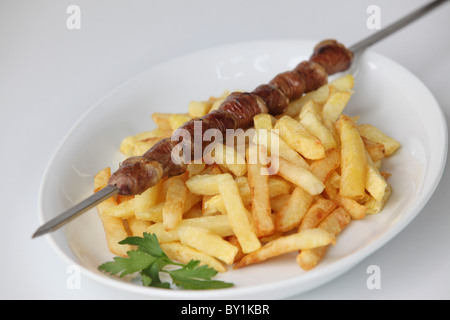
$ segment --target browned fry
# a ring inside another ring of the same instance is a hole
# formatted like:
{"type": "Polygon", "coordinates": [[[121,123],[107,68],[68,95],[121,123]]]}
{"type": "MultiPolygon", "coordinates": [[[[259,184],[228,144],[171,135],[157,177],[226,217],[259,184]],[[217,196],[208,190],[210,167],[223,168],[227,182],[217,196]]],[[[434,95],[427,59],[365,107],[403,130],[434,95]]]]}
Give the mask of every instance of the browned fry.
{"type": "Polygon", "coordinates": [[[317,227],[319,223],[337,207],[337,203],[335,201],[327,199],[321,197],[317,199],[315,203],[311,205],[311,206],[306,213],[302,220],[298,230],[299,232],[304,230],[317,227]]]}
{"type": "MultiPolygon", "coordinates": [[[[259,238],[261,237],[268,236],[274,233],[275,229],[271,214],[269,186],[269,177],[266,166],[259,161],[256,163],[251,163],[248,161],[247,168],[248,182],[251,192],[252,215],[256,233],[259,238]]],[[[258,156],[263,156],[261,151],[258,156]]]]}
{"type": "Polygon", "coordinates": [[[343,197],[338,194],[336,197],[336,200],[339,204],[342,207],[349,213],[352,218],[353,219],[357,220],[362,219],[365,217],[367,209],[365,206],[360,204],[356,201],[354,199],[343,197]]]}
{"type": "Polygon", "coordinates": [[[289,198],[286,202],[276,214],[276,230],[283,232],[288,231],[294,228],[299,224],[310,207],[313,201],[313,196],[300,187],[296,187],[289,198]]]}
{"type": "Polygon", "coordinates": [[[182,176],[175,176],[169,179],[169,184],[167,192],[166,199],[163,210],[163,222],[166,230],[172,230],[181,222],[185,207],[185,203],[188,192],[186,185],[182,176]]]}
{"type": "Polygon", "coordinates": [[[231,236],[226,237],[226,240],[238,248],[238,250],[235,257],[234,262],[237,262],[242,259],[245,254],[244,254],[237,238],[235,235],[231,235],[231,236]]]}
{"type": "Polygon", "coordinates": [[[341,158],[339,150],[334,148],[326,151],[326,155],[325,158],[313,161],[310,166],[310,171],[318,178],[325,183],[329,176],[333,171],[339,167],[341,158]]]}
{"type": "Polygon", "coordinates": [[[146,232],[148,227],[152,224],[151,223],[150,221],[141,220],[134,218],[136,217],[132,217],[127,219],[127,223],[132,235],[142,237],[144,232],[146,232]]]}
{"type": "Polygon", "coordinates": [[[371,157],[372,161],[377,161],[384,158],[385,156],[385,147],[382,143],[376,142],[365,137],[361,136],[361,137],[366,149],[371,157]]]}
{"type": "Polygon", "coordinates": [[[270,198],[271,207],[273,212],[278,212],[281,208],[288,200],[291,196],[290,194],[284,194],[270,198]]]}
{"type": "MultiPolygon", "coordinates": [[[[351,220],[350,215],[341,207],[339,207],[334,210],[326,217],[323,220],[318,226],[318,228],[326,231],[336,236],[348,225],[351,220]]],[[[300,251],[296,258],[297,263],[302,269],[306,270],[310,270],[316,266],[322,258],[327,250],[328,246],[324,246],[316,248],[310,249],[300,251]]]]}
{"type": "Polygon", "coordinates": [[[324,190],[324,186],[323,182],[319,179],[310,171],[291,162],[287,160],[282,158],[278,158],[278,170],[277,174],[281,176],[288,181],[294,184],[303,188],[312,195],[316,195],[320,194],[324,190]]]}
{"type": "Polygon", "coordinates": [[[315,229],[310,229],[297,233],[280,237],[274,240],[269,242],[259,249],[245,256],[235,265],[235,269],[244,267],[253,264],[258,263],[283,254],[294,251],[314,248],[324,246],[330,244],[334,244],[336,240],[332,234],[320,229],[314,228],[315,229]]]}

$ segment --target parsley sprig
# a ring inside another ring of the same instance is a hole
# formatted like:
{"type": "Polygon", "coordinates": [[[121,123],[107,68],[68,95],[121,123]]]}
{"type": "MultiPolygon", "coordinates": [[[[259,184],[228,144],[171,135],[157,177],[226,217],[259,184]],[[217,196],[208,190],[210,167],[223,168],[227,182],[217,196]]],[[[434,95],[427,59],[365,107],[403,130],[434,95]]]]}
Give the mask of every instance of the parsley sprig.
{"type": "Polygon", "coordinates": [[[228,288],[234,284],[217,280],[211,280],[217,274],[216,270],[205,265],[200,266],[200,261],[192,260],[186,264],[179,263],[171,260],[163,251],[159,245],[156,235],[152,234],[144,233],[142,237],[129,237],[120,242],[120,244],[136,245],[137,249],[128,252],[128,257],[114,257],[113,261],[107,262],[99,266],[99,270],[121,277],[139,272],[141,276],[142,284],[145,286],[164,288],[171,288],[170,282],[163,282],[160,277],[160,273],[167,273],[171,278],[174,284],[179,287],[185,289],[209,289],[228,288]],[[164,269],[168,266],[172,267],[169,269],[164,269]],[[173,268],[174,266],[179,268],[173,268]]]}

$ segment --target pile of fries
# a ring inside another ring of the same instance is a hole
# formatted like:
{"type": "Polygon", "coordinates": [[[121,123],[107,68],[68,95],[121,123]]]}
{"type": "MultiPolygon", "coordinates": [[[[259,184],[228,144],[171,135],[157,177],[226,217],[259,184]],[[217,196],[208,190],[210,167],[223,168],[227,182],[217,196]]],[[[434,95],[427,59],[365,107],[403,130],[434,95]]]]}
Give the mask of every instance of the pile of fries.
{"type": "MultiPolygon", "coordinates": [[[[264,135],[277,135],[279,143],[275,149],[257,133],[245,155],[239,154],[233,149],[225,151],[243,159],[230,163],[191,163],[184,174],[161,180],[158,184],[137,196],[115,196],[97,206],[104,227],[109,250],[119,256],[126,256],[131,247],[117,243],[129,236],[141,236],[144,232],[156,234],[162,249],[171,259],[186,263],[193,258],[223,273],[230,268],[240,268],[290,252],[297,252],[296,262],[303,270],[310,270],[320,262],[330,245],[335,245],[338,234],[354,219],[363,219],[366,215],[381,212],[393,189],[387,181],[390,174],[381,170],[382,161],[393,154],[401,144],[370,124],[358,124],[358,118],[346,116],[343,112],[353,93],[354,80],[351,75],[346,75],[290,103],[285,113],[276,117],[263,113],[254,118],[254,130],[264,129],[264,135]],[[248,162],[249,149],[256,147],[265,150],[266,161],[248,162]],[[270,175],[269,165],[276,160],[277,171],[270,175]]],[[[218,107],[229,93],[225,92],[221,97],[211,97],[208,101],[191,101],[187,113],[177,114],[153,113],[152,118],[158,128],[123,139],[120,149],[127,157],[141,155],[160,139],[171,136],[172,132],[188,120],[202,116],[218,107]]],[[[105,187],[111,174],[110,168],[104,168],[95,177],[95,191],[105,187]]]]}

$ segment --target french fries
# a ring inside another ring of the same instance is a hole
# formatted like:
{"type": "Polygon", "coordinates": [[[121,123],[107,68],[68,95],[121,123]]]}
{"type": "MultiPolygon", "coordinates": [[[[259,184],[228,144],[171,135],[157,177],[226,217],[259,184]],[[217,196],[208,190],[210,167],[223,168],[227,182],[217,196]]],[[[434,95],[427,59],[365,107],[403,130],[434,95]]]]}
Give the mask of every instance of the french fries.
{"type": "Polygon", "coordinates": [[[305,158],[310,159],[319,159],[323,158],[325,154],[325,150],[319,138],[311,133],[298,121],[288,116],[282,116],[276,123],[274,128],[279,130],[279,134],[282,139],[290,146],[305,158]]]}
{"type": "MultiPolygon", "coordinates": [[[[275,232],[275,226],[271,214],[270,197],[269,176],[266,165],[257,160],[256,163],[249,163],[247,164],[248,178],[248,182],[251,192],[251,201],[252,213],[256,234],[258,238],[271,235],[275,232]]],[[[254,152],[258,154],[258,159],[264,156],[262,152],[258,152],[255,147],[250,147],[249,153],[254,152]]],[[[266,162],[267,158],[263,161],[266,162]]]]}
{"type": "Polygon", "coordinates": [[[248,211],[244,206],[242,202],[237,184],[231,175],[226,173],[219,176],[219,190],[226,208],[229,221],[232,229],[238,240],[243,252],[248,253],[256,250],[260,248],[261,244],[257,236],[248,211]]]}
{"type": "Polygon", "coordinates": [[[166,199],[163,209],[162,216],[163,214],[163,223],[166,230],[170,230],[174,228],[181,222],[184,211],[188,190],[182,177],[183,176],[175,176],[170,180],[167,192],[166,199]]]}
{"type": "Polygon", "coordinates": [[[339,194],[344,197],[352,198],[357,200],[363,198],[365,191],[365,187],[367,171],[367,163],[365,147],[357,128],[351,119],[345,115],[340,117],[336,124],[340,136],[341,144],[341,174],[339,194]]]}
{"type": "MultiPolygon", "coordinates": [[[[120,196],[112,197],[97,206],[104,228],[109,251],[124,257],[131,248],[117,243],[128,236],[141,236],[145,232],[155,234],[162,248],[171,259],[186,263],[194,259],[223,273],[232,268],[238,269],[291,252],[297,251],[296,262],[302,270],[310,270],[318,265],[332,245],[337,245],[338,234],[352,222],[382,211],[394,190],[388,180],[390,174],[382,170],[383,162],[400,147],[400,143],[371,124],[358,124],[359,118],[347,116],[344,111],[353,94],[354,78],[350,75],[346,75],[291,102],[285,113],[276,117],[266,114],[254,116],[254,132],[249,141],[237,146],[217,144],[213,154],[204,155],[201,163],[188,163],[185,174],[163,179],[156,185],[139,195],[128,197],[120,196]]],[[[157,128],[124,138],[118,149],[126,156],[141,155],[149,147],[161,139],[169,137],[176,128],[187,120],[201,117],[217,108],[230,92],[225,92],[222,96],[210,98],[204,101],[190,101],[187,114],[152,113],[152,118],[157,128]]],[[[94,192],[106,186],[111,173],[109,167],[98,172],[94,179],[94,192]]]]}
{"type": "Polygon", "coordinates": [[[248,265],[261,262],[273,257],[286,253],[299,250],[311,249],[324,246],[335,243],[335,237],[328,232],[316,228],[307,230],[293,234],[280,237],[274,240],[269,242],[260,249],[244,256],[235,266],[235,268],[241,268],[248,265]]]}

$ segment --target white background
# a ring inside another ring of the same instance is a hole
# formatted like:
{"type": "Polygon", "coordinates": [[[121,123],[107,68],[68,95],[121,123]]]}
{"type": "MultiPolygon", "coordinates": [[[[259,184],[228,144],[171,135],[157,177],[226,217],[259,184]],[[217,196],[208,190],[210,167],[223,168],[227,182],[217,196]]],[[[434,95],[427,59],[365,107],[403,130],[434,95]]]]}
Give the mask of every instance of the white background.
{"type": "MultiPolygon", "coordinates": [[[[422,0],[339,0],[296,1],[292,0],[163,1],[123,0],[0,0],[0,219],[0,299],[140,299],[144,297],[117,291],[82,276],[79,289],[67,288],[68,267],[52,250],[44,237],[31,240],[31,235],[39,225],[37,207],[39,187],[47,165],[60,142],[74,124],[86,111],[106,94],[131,77],[162,61],[213,46],[237,42],[272,39],[314,39],[335,38],[349,46],[375,31],[366,27],[368,5],[376,4],[381,8],[381,28],[428,1],[422,0]],[[81,30],[67,30],[67,6],[75,4],[81,8],[81,30]]],[[[448,167],[434,195],[418,217],[391,241],[345,274],[326,284],[292,299],[450,299],[450,202],[449,191],[450,172],[448,167]],[[369,265],[379,265],[381,272],[381,289],[369,290],[365,284],[369,275],[366,271],[369,265]]],[[[450,28],[450,2],[370,49],[391,58],[409,69],[429,87],[444,111],[446,118],[450,118],[450,43],[448,35],[450,28]]]]}

